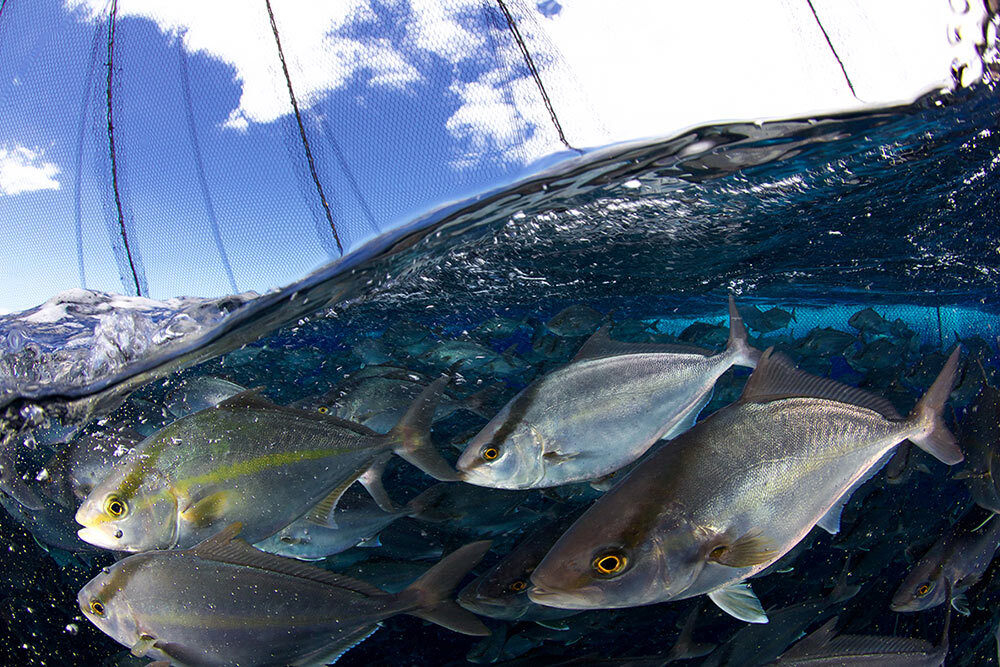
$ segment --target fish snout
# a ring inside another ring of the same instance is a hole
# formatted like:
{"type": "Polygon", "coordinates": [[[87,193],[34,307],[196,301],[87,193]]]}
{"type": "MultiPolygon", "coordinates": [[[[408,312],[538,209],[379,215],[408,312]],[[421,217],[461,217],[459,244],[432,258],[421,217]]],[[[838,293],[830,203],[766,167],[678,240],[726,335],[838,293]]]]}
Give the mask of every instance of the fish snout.
{"type": "Polygon", "coordinates": [[[570,592],[550,589],[535,583],[528,591],[528,596],[531,601],[544,606],[568,609],[591,609],[600,607],[600,600],[595,595],[598,591],[593,587],[587,587],[570,592]]]}
{"type": "Polygon", "coordinates": [[[105,549],[122,551],[127,549],[121,543],[121,539],[122,535],[121,531],[105,525],[106,526],[88,526],[78,530],[77,534],[80,539],[94,546],[105,549]]]}

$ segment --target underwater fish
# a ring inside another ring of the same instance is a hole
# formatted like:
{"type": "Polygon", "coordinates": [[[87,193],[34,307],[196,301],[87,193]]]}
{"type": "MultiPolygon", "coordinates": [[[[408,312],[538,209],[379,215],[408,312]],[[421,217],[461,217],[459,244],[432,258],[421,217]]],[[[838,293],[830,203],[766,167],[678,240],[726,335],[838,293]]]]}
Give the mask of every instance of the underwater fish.
{"type": "Polygon", "coordinates": [[[379,476],[391,451],[438,479],[454,479],[458,477],[429,441],[429,428],[436,402],[448,379],[444,376],[426,388],[394,430],[384,436],[356,424],[325,415],[279,406],[249,391],[211,408],[180,419],[142,442],[117,464],[109,476],[94,489],[77,511],[81,539],[104,548],[127,551],[193,546],[226,525],[241,520],[248,542],[259,542],[303,515],[326,497],[331,510],[344,489],[359,478],[379,504],[392,508],[379,476]]]}
{"type": "Polygon", "coordinates": [[[839,617],[834,617],[791,647],[772,665],[838,665],[865,664],[889,667],[935,667],[944,663],[949,650],[949,634],[951,615],[950,604],[945,616],[941,638],[936,646],[925,640],[915,638],[856,635],[836,635],[835,627],[839,617]]]}
{"type": "Polygon", "coordinates": [[[460,605],[477,614],[506,621],[540,621],[563,618],[579,612],[534,604],[528,597],[527,592],[531,573],[561,533],[566,529],[579,513],[571,512],[534,529],[512,550],[498,562],[464,587],[458,594],[457,600],[460,605]]]}
{"type": "Polygon", "coordinates": [[[978,582],[992,561],[995,553],[1000,545],[1000,522],[993,513],[981,511],[970,511],[947,530],[930,548],[911,569],[894,594],[890,606],[896,612],[910,612],[921,611],[942,604],[947,599],[945,581],[949,582],[953,591],[952,603],[958,612],[968,615],[969,609],[962,593],[978,582]]]}
{"type": "Polygon", "coordinates": [[[959,432],[963,448],[967,455],[967,461],[962,471],[955,475],[955,479],[963,479],[976,503],[981,507],[990,511],[1000,513],[1000,391],[985,383],[976,398],[966,411],[964,418],[959,425],[959,432]]]}
{"type": "Polygon", "coordinates": [[[223,401],[247,390],[247,388],[219,377],[209,376],[199,376],[182,380],[177,386],[168,393],[164,401],[164,407],[175,417],[180,418],[219,404],[223,401]]]}
{"type": "Polygon", "coordinates": [[[908,439],[950,465],[963,458],[941,417],[958,366],[959,348],[954,351],[932,387],[905,420],[883,399],[832,380],[808,375],[769,348],[752,374],[739,401],[719,411],[656,452],[598,500],[562,535],[531,576],[530,599],[541,604],[576,609],[630,607],[706,594],[725,611],[742,620],[766,623],[766,616],[744,580],[765,569],[800,542],[817,522],[833,528],[850,493],[900,441],[908,439]]]}
{"type": "Polygon", "coordinates": [[[563,337],[576,337],[587,336],[595,332],[601,325],[604,315],[598,311],[584,304],[574,304],[562,310],[545,323],[546,328],[555,335],[563,337]]]}
{"type": "Polygon", "coordinates": [[[740,312],[747,327],[752,330],[762,334],[769,333],[787,327],[791,321],[796,320],[794,312],[789,312],[777,307],[773,307],[765,311],[761,311],[757,306],[752,306],[747,308],[741,308],[740,312]]]}
{"type": "Polygon", "coordinates": [[[129,450],[137,446],[142,439],[142,435],[125,425],[118,425],[102,431],[84,435],[69,442],[65,447],[50,458],[43,469],[46,479],[38,484],[41,491],[57,502],[75,510],[99,482],[106,478],[114,466],[129,450]]]}
{"type": "Polygon", "coordinates": [[[726,350],[714,355],[707,351],[692,347],[618,342],[608,339],[606,326],[589,339],[572,363],[535,381],[512,399],[468,444],[457,464],[465,481],[481,486],[514,489],[542,488],[603,477],[635,460],[661,438],[670,438],[690,428],[711,396],[715,381],[733,365],[754,366],[759,352],[748,345],[746,333],[734,303],[730,297],[731,330],[726,350]]]}
{"type": "Polygon", "coordinates": [[[797,350],[805,354],[815,355],[824,358],[843,354],[849,347],[853,346],[855,339],[851,334],[830,328],[815,328],[804,338],[800,340],[796,346],[797,350]]]}
{"type": "Polygon", "coordinates": [[[428,493],[436,495],[434,491],[428,490],[397,511],[387,511],[358,494],[357,498],[341,498],[332,512],[324,507],[315,508],[304,517],[289,524],[273,535],[255,544],[256,548],[275,554],[307,561],[320,560],[357,546],[381,546],[377,536],[385,528],[399,519],[419,514],[428,493]]]}
{"type": "Polygon", "coordinates": [[[465,484],[439,483],[427,489],[411,501],[410,506],[416,518],[429,522],[442,523],[451,531],[487,537],[501,534],[519,528],[538,519],[540,515],[528,506],[536,496],[521,492],[501,489],[483,488],[465,484]]]}
{"type": "Polygon", "coordinates": [[[401,594],[389,594],[362,581],[260,551],[238,538],[239,524],[235,524],[189,550],[142,552],[119,561],[86,584],[78,594],[78,605],[88,620],[116,641],[131,648],[132,654],[184,665],[287,665],[328,664],[373,633],[381,621],[397,614],[411,614],[460,633],[482,636],[489,633],[479,620],[446,598],[489,547],[488,541],[469,544],[449,554],[401,594]]]}

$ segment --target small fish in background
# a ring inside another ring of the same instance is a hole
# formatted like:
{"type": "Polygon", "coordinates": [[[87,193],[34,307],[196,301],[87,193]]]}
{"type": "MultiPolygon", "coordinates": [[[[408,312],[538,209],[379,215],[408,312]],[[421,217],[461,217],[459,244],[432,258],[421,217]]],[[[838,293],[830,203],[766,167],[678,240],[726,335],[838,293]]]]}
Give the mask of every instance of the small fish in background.
{"type": "Polygon", "coordinates": [[[889,335],[892,331],[892,323],[887,320],[871,307],[867,307],[852,315],[848,320],[848,325],[856,329],[860,332],[877,336],[889,335]]]}
{"type": "Polygon", "coordinates": [[[992,561],[1000,543],[1000,520],[991,512],[975,508],[950,527],[930,548],[911,569],[894,594],[890,607],[895,612],[917,612],[937,606],[948,600],[946,580],[952,591],[951,602],[959,613],[968,616],[971,611],[963,593],[978,582],[992,561]]]}
{"type": "Polygon", "coordinates": [[[391,321],[379,337],[388,347],[406,351],[407,356],[415,357],[420,355],[434,344],[436,337],[434,333],[429,327],[411,320],[403,320],[391,321]]]}
{"type": "Polygon", "coordinates": [[[498,562],[478,576],[458,593],[457,600],[461,606],[479,615],[506,621],[545,621],[567,617],[580,612],[574,610],[560,609],[538,605],[530,600],[527,593],[530,583],[530,575],[558,537],[578,516],[580,512],[568,512],[535,528],[498,562]]]}
{"type": "Polygon", "coordinates": [[[962,454],[941,418],[957,370],[960,350],[956,347],[930,390],[904,420],[884,399],[838,382],[805,374],[770,348],[761,358],[739,401],[717,412],[660,449],[592,505],[556,543],[532,574],[529,597],[538,604],[575,609],[631,607],[707,594],[721,609],[742,620],[765,624],[767,618],[745,580],[771,565],[800,542],[815,524],[837,533],[841,510],[857,487],[878,470],[894,447],[907,438],[949,465],[962,461],[962,454]]]}
{"type": "Polygon", "coordinates": [[[825,359],[834,356],[843,356],[847,350],[853,348],[856,339],[851,334],[828,327],[822,328],[817,327],[795,344],[794,349],[801,354],[825,359]]]}
{"type": "Polygon", "coordinates": [[[108,421],[113,423],[126,424],[144,437],[151,436],[174,421],[174,417],[162,406],[152,401],[137,397],[133,395],[128,398],[119,408],[108,417],[108,421]]]}
{"type": "Polygon", "coordinates": [[[53,548],[73,553],[98,551],[98,548],[81,540],[77,535],[78,526],[74,520],[75,508],[68,507],[44,495],[37,495],[37,506],[28,508],[5,493],[0,493],[0,505],[13,518],[30,531],[35,540],[48,550],[53,548]]]}
{"type": "Polygon", "coordinates": [[[39,480],[39,487],[42,492],[60,504],[75,510],[97,484],[107,477],[111,470],[127,452],[138,445],[144,437],[126,425],[119,424],[75,438],[48,460],[43,469],[44,479],[39,480]]]}
{"type": "MultiPolygon", "coordinates": [[[[270,537],[254,544],[256,548],[274,554],[306,561],[321,560],[357,546],[368,547],[382,547],[379,537],[381,531],[400,519],[408,517],[420,517],[427,505],[441,502],[441,490],[436,487],[431,487],[411,500],[406,506],[395,511],[386,511],[365,494],[347,490],[332,511],[325,507],[315,508],[304,517],[292,522],[270,537]]],[[[438,520],[437,514],[428,509],[432,516],[431,520],[438,520]]]]}
{"type": "Polygon", "coordinates": [[[410,505],[414,518],[422,521],[442,524],[448,531],[477,536],[490,537],[519,529],[539,519],[541,515],[531,508],[531,504],[539,497],[535,494],[529,494],[519,491],[476,487],[468,484],[440,483],[427,489],[411,501],[410,505]]]}
{"type": "Polygon", "coordinates": [[[142,552],[119,561],[87,583],[78,594],[78,606],[89,621],[138,656],[182,664],[230,664],[249,665],[327,664],[377,631],[380,621],[399,614],[410,614],[460,633],[482,636],[489,633],[479,620],[448,599],[452,590],[489,549],[488,541],[469,544],[449,554],[404,591],[392,595],[360,580],[259,551],[237,537],[240,524],[236,524],[187,550],[142,552]]]}
{"type": "Polygon", "coordinates": [[[351,349],[352,355],[358,359],[362,364],[369,365],[377,365],[390,363],[393,359],[393,352],[390,346],[386,342],[379,338],[364,338],[353,345],[351,349]]]}
{"type": "Polygon", "coordinates": [[[683,330],[678,336],[678,340],[683,343],[688,343],[710,348],[718,348],[726,345],[730,333],[724,325],[711,324],[703,322],[694,322],[683,330]]]}
{"type": "Polygon", "coordinates": [[[959,423],[960,440],[967,457],[966,466],[953,477],[964,481],[974,500],[980,507],[993,512],[1000,513],[1000,391],[988,384],[984,384],[974,401],[966,410],[963,418],[959,423]]]}
{"type": "Polygon", "coordinates": [[[556,335],[562,337],[580,337],[592,335],[601,325],[605,318],[602,313],[584,304],[574,304],[563,309],[545,323],[546,329],[556,335]]]}
{"type": "Polygon", "coordinates": [[[926,640],[916,638],[857,635],[837,635],[835,629],[839,617],[834,617],[791,647],[772,664],[777,665],[840,665],[863,664],[882,665],[886,667],[936,667],[943,664],[949,651],[949,634],[951,618],[951,604],[947,605],[941,637],[937,646],[926,640]]]}
{"type": "Polygon", "coordinates": [[[247,390],[247,388],[222,378],[206,375],[184,379],[165,396],[164,407],[176,418],[183,417],[217,405],[223,401],[247,390]]]}
{"type": "Polygon", "coordinates": [[[887,338],[877,338],[863,345],[861,351],[847,357],[847,361],[856,371],[868,373],[881,370],[894,369],[899,365],[901,359],[905,359],[905,350],[902,346],[887,338]]]}
{"type": "Polygon", "coordinates": [[[711,396],[716,380],[733,365],[754,366],[760,353],[750,346],[734,302],[730,296],[731,330],[725,350],[716,354],[696,347],[620,342],[609,339],[606,326],[589,338],[570,365],[539,378],[515,396],[470,442],[456,464],[466,482],[481,486],[511,489],[541,488],[601,478],[632,462],[662,438],[672,438],[690,428],[711,396]]]}
{"type": "Polygon", "coordinates": [[[791,322],[796,320],[794,310],[789,312],[778,307],[773,307],[765,311],[756,306],[740,308],[740,312],[747,327],[751,330],[761,334],[767,334],[788,327],[791,322]]]}
{"type": "Polygon", "coordinates": [[[99,547],[121,551],[190,547],[235,521],[242,522],[247,540],[254,542],[266,539],[325,500],[330,511],[349,484],[360,480],[375,500],[389,510],[393,505],[381,483],[381,471],[392,452],[439,480],[455,480],[459,476],[434,448],[429,437],[430,426],[439,396],[448,380],[445,375],[427,387],[393,431],[382,436],[363,426],[324,415],[276,405],[252,391],[235,396],[211,408],[178,420],[133,448],[94,489],[77,511],[80,538],[99,547]]]}

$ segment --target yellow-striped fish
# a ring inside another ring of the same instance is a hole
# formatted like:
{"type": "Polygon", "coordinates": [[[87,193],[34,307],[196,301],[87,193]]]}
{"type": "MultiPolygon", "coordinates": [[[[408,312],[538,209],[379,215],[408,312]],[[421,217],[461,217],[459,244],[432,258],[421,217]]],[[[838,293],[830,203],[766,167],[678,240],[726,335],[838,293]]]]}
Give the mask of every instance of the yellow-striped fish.
{"type": "Polygon", "coordinates": [[[235,521],[244,524],[244,538],[253,543],[263,540],[318,506],[324,509],[317,522],[329,515],[341,493],[359,477],[379,503],[389,510],[392,506],[377,474],[392,451],[437,479],[453,482],[458,476],[429,441],[429,425],[447,380],[444,376],[425,389],[394,429],[382,436],[359,424],[316,413],[276,405],[253,392],[244,392],[210,408],[180,419],[143,441],[114,467],[108,477],[95,487],[76,513],[80,538],[99,547],[123,551],[192,547],[235,521]]]}

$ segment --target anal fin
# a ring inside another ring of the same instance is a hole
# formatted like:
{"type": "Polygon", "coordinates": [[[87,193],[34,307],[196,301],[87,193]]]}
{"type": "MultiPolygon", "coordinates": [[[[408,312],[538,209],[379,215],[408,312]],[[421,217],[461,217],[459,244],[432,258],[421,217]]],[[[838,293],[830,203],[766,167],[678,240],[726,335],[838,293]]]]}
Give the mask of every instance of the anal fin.
{"type": "Polygon", "coordinates": [[[293,667],[316,667],[324,665],[331,665],[338,661],[347,651],[361,643],[377,631],[379,627],[378,623],[373,625],[366,625],[346,632],[327,645],[301,657],[292,664],[293,667]]]}

